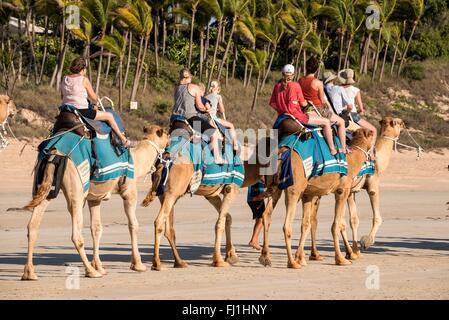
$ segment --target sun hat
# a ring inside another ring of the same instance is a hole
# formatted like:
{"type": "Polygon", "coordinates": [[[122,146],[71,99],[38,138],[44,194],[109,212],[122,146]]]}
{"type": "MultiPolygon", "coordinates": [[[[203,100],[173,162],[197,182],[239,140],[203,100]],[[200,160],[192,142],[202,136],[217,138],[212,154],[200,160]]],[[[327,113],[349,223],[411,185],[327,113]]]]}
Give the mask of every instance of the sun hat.
{"type": "Polygon", "coordinates": [[[294,74],[295,72],[295,67],[293,65],[289,64],[285,65],[282,69],[282,73],[285,74],[294,74]]]}
{"type": "Polygon", "coordinates": [[[342,69],[338,74],[338,78],[339,82],[343,85],[350,85],[355,83],[354,76],[355,75],[353,70],[351,69],[342,69]]]}
{"type": "Polygon", "coordinates": [[[337,74],[336,76],[332,71],[325,71],[323,74],[323,79],[322,77],[324,84],[326,84],[331,81],[336,79],[337,78],[337,74]]]}

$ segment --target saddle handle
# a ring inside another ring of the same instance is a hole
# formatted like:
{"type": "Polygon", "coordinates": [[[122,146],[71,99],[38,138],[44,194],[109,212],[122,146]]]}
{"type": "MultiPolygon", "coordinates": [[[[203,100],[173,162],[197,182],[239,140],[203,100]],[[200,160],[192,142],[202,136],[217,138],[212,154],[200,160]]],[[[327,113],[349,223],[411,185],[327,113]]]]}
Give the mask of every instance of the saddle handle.
{"type": "Polygon", "coordinates": [[[105,108],[104,108],[102,100],[105,99],[110,102],[111,106],[111,107],[114,111],[114,103],[109,97],[105,96],[101,97],[103,98],[98,99],[98,101],[101,111],[105,111],[105,108]]]}

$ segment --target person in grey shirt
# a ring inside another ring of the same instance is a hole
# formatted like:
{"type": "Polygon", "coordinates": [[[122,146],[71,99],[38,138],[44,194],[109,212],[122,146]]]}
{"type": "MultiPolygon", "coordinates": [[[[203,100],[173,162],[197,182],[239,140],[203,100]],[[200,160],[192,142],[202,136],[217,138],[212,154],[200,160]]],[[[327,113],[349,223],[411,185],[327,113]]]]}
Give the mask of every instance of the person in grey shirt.
{"type": "Polygon", "coordinates": [[[327,95],[328,99],[330,99],[333,107],[337,115],[341,115],[342,111],[348,110],[348,104],[349,106],[348,100],[341,86],[335,84],[335,80],[338,79],[336,75],[330,71],[326,71],[323,75],[323,82],[325,86],[325,91],[327,95]]]}
{"type": "Polygon", "coordinates": [[[217,129],[212,126],[205,118],[203,113],[207,113],[210,112],[210,105],[208,104],[204,105],[202,101],[202,96],[204,93],[198,85],[192,83],[192,75],[188,69],[183,69],[180,73],[180,84],[175,88],[174,97],[174,103],[172,115],[185,117],[187,121],[193,129],[202,133],[210,137],[211,148],[213,152],[214,162],[217,164],[227,164],[228,162],[222,158],[219,146],[220,135],[217,129]]]}

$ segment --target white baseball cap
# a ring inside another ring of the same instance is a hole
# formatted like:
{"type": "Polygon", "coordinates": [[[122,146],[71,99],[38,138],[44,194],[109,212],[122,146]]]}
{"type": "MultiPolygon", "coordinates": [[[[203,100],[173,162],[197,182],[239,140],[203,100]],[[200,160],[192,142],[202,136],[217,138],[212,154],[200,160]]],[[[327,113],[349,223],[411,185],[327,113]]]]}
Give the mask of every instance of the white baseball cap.
{"type": "Polygon", "coordinates": [[[289,64],[285,65],[282,69],[282,73],[285,74],[294,74],[295,72],[295,67],[293,65],[289,64]]]}

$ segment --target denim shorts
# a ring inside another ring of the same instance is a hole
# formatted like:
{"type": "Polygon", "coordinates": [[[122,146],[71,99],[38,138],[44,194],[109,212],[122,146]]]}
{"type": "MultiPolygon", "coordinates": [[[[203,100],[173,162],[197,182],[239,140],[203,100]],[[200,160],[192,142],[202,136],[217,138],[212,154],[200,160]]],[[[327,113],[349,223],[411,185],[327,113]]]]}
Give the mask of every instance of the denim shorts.
{"type": "Polygon", "coordinates": [[[351,112],[351,116],[354,122],[357,123],[361,120],[361,119],[360,115],[356,112],[351,112]]]}

